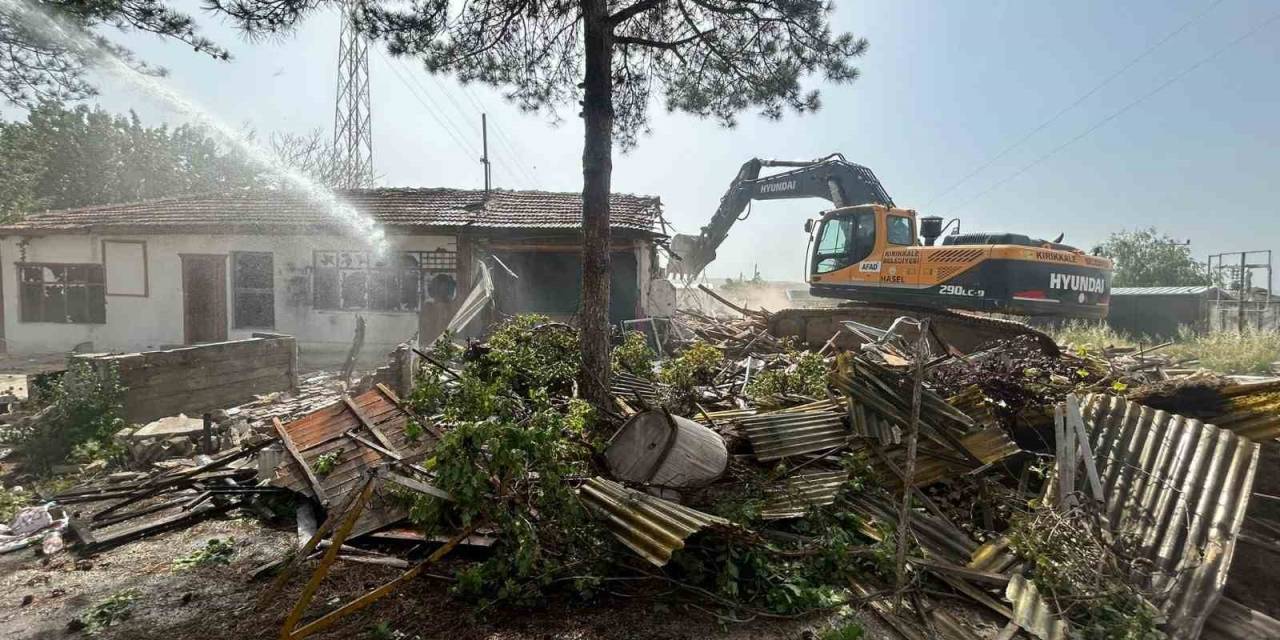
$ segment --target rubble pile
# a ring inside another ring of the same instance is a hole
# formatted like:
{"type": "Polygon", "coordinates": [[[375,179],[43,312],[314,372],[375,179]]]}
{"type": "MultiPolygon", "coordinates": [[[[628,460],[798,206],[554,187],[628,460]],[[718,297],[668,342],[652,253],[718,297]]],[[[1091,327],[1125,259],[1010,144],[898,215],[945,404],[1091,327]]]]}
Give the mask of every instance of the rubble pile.
{"type": "Polygon", "coordinates": [[[451,591],[465,602],[526,606],[565,590],[591,602],[607,593],[679,600],[726,621],[864,611],[904,638],[1139,638],[1252,637],[1280,634],[1280,622],[1223,597],[1231,558],[1252,493],[1260,442],[1280,436],[1279,383],[1166,382],[1165,366],[1142,352],[1063,352],[1021,335],[964,355],[930,351],[926,322],[912,341],[895,332],[852,326],[858,349],[808,349],[769,334],[769,312],[733,308],[733,318],[683,311],[661,345],[636,332],[616,344],[610,406],[593,407],[579,398],[577,331],[537,315],[507,319],[484,342],[454,343],[449,336],[417,348],[412,388],[397,390],[373,382],[348,389],[330,374],[302,379],[298,388],[225,410],[209,420],[170,417],[129,433],[131,469],[53,495],[48,526],[73,532],[77,551],[90,553],[237,508],[272,517],[296,511],[300,547],[255,572],[276,575],[259,600],[267,607],[296,573],[314,567],[313,584],[348,561],[406,568],[403,576],[317,618],[307,615],[312,587],[291,608],[282,635],[307,636],[386,595],[461,545],[478,549],[456,564],[451,591]],[[392,556],[377,542],[405,540],[422,545],[392,556]]]}

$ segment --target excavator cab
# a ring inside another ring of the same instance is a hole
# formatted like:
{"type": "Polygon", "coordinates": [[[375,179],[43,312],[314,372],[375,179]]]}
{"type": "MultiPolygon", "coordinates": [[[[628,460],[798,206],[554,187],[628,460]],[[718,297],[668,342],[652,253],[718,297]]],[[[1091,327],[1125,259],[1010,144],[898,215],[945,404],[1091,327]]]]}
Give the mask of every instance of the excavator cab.
{"type": "Polygon", "coordinates": [[[821,280],[823,274],[835,272],[855,264],[869,263],[859,268],[869,273],[885,248],[893,246],[910,246],[915,244],[915,211],[892,209],[874,205],[862,205],[834,210],[825,214],[817,226],[810,267],[811,279],[821,280]]]}

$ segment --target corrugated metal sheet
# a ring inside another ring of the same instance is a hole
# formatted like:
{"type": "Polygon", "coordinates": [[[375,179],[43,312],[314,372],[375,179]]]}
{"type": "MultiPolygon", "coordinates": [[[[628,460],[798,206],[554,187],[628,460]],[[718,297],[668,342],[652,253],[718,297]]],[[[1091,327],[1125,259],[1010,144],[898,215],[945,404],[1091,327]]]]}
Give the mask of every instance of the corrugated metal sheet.
{"type": "Polygon", "coordinates": [[[1209,613],[1220,598],[1234,550],[1235,541],[1250,497],[1258,458],[1258,445],[1225,429],[1153,409],[1109,395],[1095,394],[1086,397],[1084,414],[1106,499],[1106,518],[1119,540],[1133,543],[1133,552],[1151,561],[1150,574],[1134,577],[1165,596],[1157,603],[1167,618],[1166,629],[1172,639],[1197,637],[1209,613]]]}
{"type": "Polygon", "coordinates": [[[612,394],[621,398],[625,401],[631,402],[638,396],[646,403],[653,407],[659,404],[660,396],[665,390],[665,386],[637,376],[628,372],[619,370],[612,373],[610,382],[612,394]]]}
{"type": "MultiPolygon", "coordinates": [[[[943,449],[940,444],[925,441],[919,446],[913,484],[919,488],[969,472],[974,466],[960,461],[957,452],[943,449]]],[[[1017,445],[1001,428],[992,426],[959,438],[962,447],[985,465],[996,462],[1022,451],[1017,445]]],[[[893,472],[887,468],[877,455],[869,459],[882,478],[892,483],[893,488],[899,487],[901,483],[893,472]]],[[[900,469],[905,467],[906,451],[900,447],[886,451],[884,455],[900,469]]]]}
{"type": "Polygon", "coordinates": [[[1014,616],[1012,620],[1033,636],[1042,640],[1061,640],[1068,637],[1068,625],[1054,615],[1034,584],[1016,573],[1011,577],[1005,591],[1005,598],[1011,603],[1014,616]]]}
{"type": "Polygon", "coordinates": [[[598,477],[586,481],[580,488],[578,494],[585,504],[600,516],[606,526],[619,541],[655,565],[664,567],[674,552],[684,547],[685,540],[694,533],[711,526],[731,526],[728,520],[700,512],[670,501],[627,488],[616,482],[598,477]]]}
{"type": "Polygon", "coordinates": [[[1280,380],[1269,380],[1260,382],[1231,385],[1218,390],[1225,400],[1221,409],[1222,413],[1209,419],[1213,424],[1256,442],[1280,437],[1280,380]]]}
{"type": "Polygon", "coordinates": [[[1204,627],[1202,637],[1206,640],[1248,640],[1264,638],[1280,638],[1280,621],[1228,598],[1223,598],[1213,610],[1204,627]]]}
{"type": "Polygon", "coordinates": [[[765,490],[765,504],[761,510],[760,517],[767,520],[775,520],[804,516],[810,508],[832,505],[840,488],[848,478],[847,471],[816,471],[808,473],[802,473],[786,478],[765,490]]]}
{"type": "Polygon", "coordinates": [[[757,460],[765,462],[802,454],[822,452],[849,443],[849,434],[844,425],[842,413],[827,411],[814,411],[803,413],[779,411],[738,419],[736,423],[750,441],[757,460]]]}

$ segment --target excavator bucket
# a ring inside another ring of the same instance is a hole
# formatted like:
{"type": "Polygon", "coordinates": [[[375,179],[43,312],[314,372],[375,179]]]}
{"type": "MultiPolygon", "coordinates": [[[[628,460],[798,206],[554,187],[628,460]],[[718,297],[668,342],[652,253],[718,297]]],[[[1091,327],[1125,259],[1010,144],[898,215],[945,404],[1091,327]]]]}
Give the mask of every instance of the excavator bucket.
{"type": "Polygon", "coordinates": [[[683,234],[676,234],[671,239],[670,248],[673,255],[668,265],[668,272],[673,275],[691,279],[699,275],[706,266],[715,259],[715,252],[704,247],[699,236],[683,234]]]}

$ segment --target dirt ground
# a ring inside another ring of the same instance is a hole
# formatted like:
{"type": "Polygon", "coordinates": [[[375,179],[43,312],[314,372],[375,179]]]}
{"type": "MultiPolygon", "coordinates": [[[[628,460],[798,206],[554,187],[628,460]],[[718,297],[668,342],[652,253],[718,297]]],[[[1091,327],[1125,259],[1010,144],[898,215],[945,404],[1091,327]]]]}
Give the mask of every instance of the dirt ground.
{"type": "MultiPolygon", "coordinates": [[[[68,551],[43,559],[30,550],[0,556],[0,638],[33,639],[87,637],[84,632],[70,631],[68,625],[99,601],[130,589],[138,591],[129,618],[103,630],[97,637],[113,639],[175,639],[274,638],[309,574],[308,568],[294,578],[276,603],[258,612],[253,605],[268,581],[249,581],[251,569],[282,555],[295,541],[291,523],[272,529],[249,517],[205,521],[187,529],[165,533],[82,560],[68,551]],[[183,569],[174,568],[173,561],[200,548],[211,538],[234,538],[236,551],[231,564],[183,569]]],[[[614,595],[591,605],[558,603],[539,609],[502,609],[478,611],[447,594],[448,584],[440,578],[421,577],[406,588],[346,620],[315,638],[543,640],[560,639],[585,640],[616,638],[654,639],[709,638],[778,640],[813,638],[830,623],[823,616],[786,620],[754,620],[742,623],[723,623],[707,611],[656,594],[629,598],[614,595]],[[390,635],[373,631],[378,624],[394,632],[390,635]]],[[[311,619],[400,574],[399,569],[361,564],[339,563],[319,590],[305,619],[311,619]]],[[[872,620],[859,616],[869,638],[892,637],[872,620]]]]}

